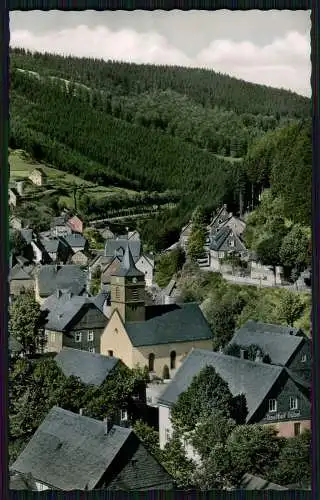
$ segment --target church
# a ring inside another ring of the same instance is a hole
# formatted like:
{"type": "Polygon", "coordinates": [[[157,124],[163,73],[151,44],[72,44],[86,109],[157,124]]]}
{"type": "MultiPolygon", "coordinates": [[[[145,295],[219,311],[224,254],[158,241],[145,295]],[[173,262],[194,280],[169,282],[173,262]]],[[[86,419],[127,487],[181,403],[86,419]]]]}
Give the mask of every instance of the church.
{"type": "Polygon", "coordinates": [[[212,332],[197,303],[158,305],[145,305],[145,278],[143,273],[137,269],[129,246],[128,245],[120,265],[111,277],[111,313],[110,318],[101,336],[100,352],[105,355],[114,356],[120,359],[130,368],[147,366],[151,377],[171,378],[182,361],[192,348],[212,350],[212,332]]]}

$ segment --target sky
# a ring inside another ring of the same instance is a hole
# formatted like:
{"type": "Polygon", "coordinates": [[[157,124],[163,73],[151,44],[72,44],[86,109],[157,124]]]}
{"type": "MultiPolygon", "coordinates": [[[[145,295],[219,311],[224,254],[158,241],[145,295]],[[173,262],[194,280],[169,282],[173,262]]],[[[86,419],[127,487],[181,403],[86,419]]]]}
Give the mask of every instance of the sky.
{"type": "Polygon", "coordinates": [[[214,12],[198,11],[127,11],[83,12],[39,11],[19,12],[15,11],[10,13],[10,45],[27,49],[83,57],[91,57],[140,63],[162,64],[209,68],[247,81],[290,90],[306,96],[311,96],[310,30],[311,26],[310,11],[232,11],[222,10],[214,12]]]}

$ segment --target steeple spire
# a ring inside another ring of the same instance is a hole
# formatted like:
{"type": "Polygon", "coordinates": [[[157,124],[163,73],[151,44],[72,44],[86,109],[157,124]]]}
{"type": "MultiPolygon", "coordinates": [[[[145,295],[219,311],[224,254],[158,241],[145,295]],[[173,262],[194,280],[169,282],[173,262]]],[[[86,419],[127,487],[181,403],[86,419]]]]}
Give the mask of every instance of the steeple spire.
{"type": "Polygon", "coordinates": [[[143,272],[140,271],[136,268],[134,260],[130,249],[129,242],[128,242],[119,268],[117,272],[115,272],[114,276],[123,277],[134,277],[143,276],[143,272]]]}

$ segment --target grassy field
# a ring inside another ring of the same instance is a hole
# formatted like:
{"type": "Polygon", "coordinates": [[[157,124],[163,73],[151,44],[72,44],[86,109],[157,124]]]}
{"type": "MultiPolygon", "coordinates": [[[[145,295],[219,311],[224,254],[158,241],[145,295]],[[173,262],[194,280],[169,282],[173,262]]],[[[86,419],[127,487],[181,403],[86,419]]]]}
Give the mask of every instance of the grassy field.
{"type": "Polygon", "coordinates": [[[31,194],[37,198],[50,194],[55,194],[60,190],[67,190],[71,194],[59,196],[60,201],[71,207],[73,206],[73,188],[75,185],[84,187],[84,192],[89,195],[97,199],[108,196],[112,196],[119,194],[135,195],[137,192],[117,187],[108,187],[100,186],[88,181],[86,181],[76,176],[61,171],[43,164],[36,162],[31,158],[22,150],[17,150],[13,151],[9,151],[10,175],[10,182],[26,179],[35,168],[40,168],[45,172],[48,177],[48,189],[40,188],[34,186],[30,183],[26,184],[26,194],[31,194]]]}

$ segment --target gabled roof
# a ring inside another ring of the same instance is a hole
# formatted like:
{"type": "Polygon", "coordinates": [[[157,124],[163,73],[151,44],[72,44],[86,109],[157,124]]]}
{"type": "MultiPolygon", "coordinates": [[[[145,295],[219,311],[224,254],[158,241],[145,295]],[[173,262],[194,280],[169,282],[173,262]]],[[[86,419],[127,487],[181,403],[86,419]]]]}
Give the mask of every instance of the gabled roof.
{"type": "Polygon", "coordinates": [[[173,343],[182,342],[191,342],[199,340],[210,340],[212,337],[212,333],[206,320],[203,315],[197,303],[187,303],[179,305],[175,304],[156,306],[146,306],[146,321],[140,322],[129,322],[125,323],[125,329],[134,347],[143,346],[148,346],[173,343]]]}
{"type": "MultiPolygon", "coordinates": [[[[47,329],[57,331],[66,331],[77,315],[82,311],[84,312],[90,308],[96,308],[102,314],[100,309],[95,304],[91,298],[74,295],[67,292],[64,293],[58,298],[57,294],[54,294],[45,301],[41,306],[41,310],[48,311],[46,327],[47,329]]],[[[101,320],[103,324],[103,318],[101,315],[101,320]]]]}
{"type": "Polygon", "coordinates": [[[104,422],[76,414],[58,407],[53,407],[39,427],[25,448],[12,466],[10,470],[24,474],[32,474],[34,479],[59,490],[91,490],[96,486],[115,458],[133,431],[127,428],[115,426],[106,434],[104,422]]]}
{"type": "Polygon", "coordinates": [[[128,245],[129,245],[132,256],[135,261],[140,257],[141,253],[141,241],[132,239],[133,240],[123,239],[110,239],[106,241],[104,255],[111,258],[117,255],[118,252],[121,251],[120,258],[121,258],[125,251],[128,245]]]}
{"type": "Polygon", "coordinates": [[[59,238],[42,238],[40,241],[47,253],[57,253],[59,248],[59,247],[66,246],[66,244],[59,238]]]}
{"type": "Polygon", "coordinates": [[[244,245],[236,233],[232,229],[227,226],[222,226],[218,231],[218,232],[211,237],[211,242],[210,249],[214,251],[219,251],[226,247],[225,243],[228,238],[231,237],[233,238],[235,245],[232,247],[228,247],[228,250],[242,251],[246,250],[244,245]]]}
{"type": "Polygon", "coordinates": [[[64,236],[63,238],[70,247],[77,247],[79,248],[84,247],[87,241],[85,237],[82,234],[78,233],[72,233],[74,234],[69,234],[64,236]]]}
{"type": "Polygon", "coordinates": [[[159,399],[160,404],[167,406],[172,406],[177,400],[180,394],[188,389],[193,379],[201,370],[207,366],[213,366],[224,381],[228,383],[231,393],[235,396],[240,394],[244,394],[246,398],[248,412],[246,421],[249,422],[279,378],[286,370],[279,366],[253,362],[215,352],[199,349],[192,349],[178,369],[173,379],[159,399]]]}
{"type": "Polygon", "coordinates": [[[216,214],[214,215],[212,220],[209,225],[209,227],[212,227],[221,216],[225,213],[225,216],[222,222],[226,221],[230,216],[230,215],[227,211],[227,206],[225,203],[221,208],[217,210],[216,214]]]}
{"type": "Polygon", "coordinates": [[[86,275],[80,266],[74,264],[59,266],[52,264],[47,265],[43,265],[39,270],[38,277],[39,292],[40,296],[49,296],[57,290],[59,289],[64,290],[69,290],[76,295],[78,295],[84,291],[86,287],[86,275]]]}
{"type": "Polygon", "coordinates": [[[120,360],[117,358],[70,348],[65,348],[61,351],[60,351],[54,359],[66,377],[74,376],[80,379],[84,384],[100,386],[109,375],[120,360]]]}
{"type": "Polygon", "coordinates": [[[121,260],[117,257],[113,257],[102,270],[101,279],[103,283],[109,283],[112,275],[118,272],[120,266],[121,260]]]}
{"type": "Polygon", "coordinates": [[[115,270],[112,274],[112,276],[125,277],[133,277],[144,276],[144,273],[137,269],[131,252],[130,247],[131,246],[127,245],[125,252],[119,266],[117,270],[115,270]]]}
{"type": "Polygon", "coordinates": [[[17,264],[11,268],[9,277],[10,281],[13,280],[33,280],[33,275],[32,277],[30,273],[31,269],[28,267],[26,268],[20,265],[21,264],[17,264]]]}
{"type": "Polygon", "coordinates": [[[274,490],[278,491],[283,490],[288,490],[288,488],[279,485],[268,481],[260,477],[247,473],[242,477],[242,479],[239,488],[239,489],[244,490],[274,490]]]}
{"type": "Polygon", "coordinates": [[[265,324],[263,329],[263,322],[255,329],[256,322],[252,321],[248,321],[243,327],[236,331],[230,343],[249,347],[247,346],[254,344],[258,345],[263,350],[265,354],[269,354],[272,363],[277,365],[286,366],[294,354],[301,346],[306,341],[303,337],[286,333],[284,333],[292,330],[290,328],[282,327],[279,325],[269,325],[265,324]]]}
{"type": "Polygon", "coordinates": [[[249,331],[263,333],[267,332],[293,336],[303,336],[303,332],[298,328],[294,328],[294,327],[276,324],[272,324],[259,321],[252,320],[248,320],[243,326],[240,330],[244,329],[249,331]]]}
{"type": "Polygon", "coordinates": [[[110,300],[110,292],[108,291],[101,291],[100,293],[95,296],[91,298],[92,301],[101,312],[104,312],[104,307],[106,302],[108,303],[110,300]]]}

